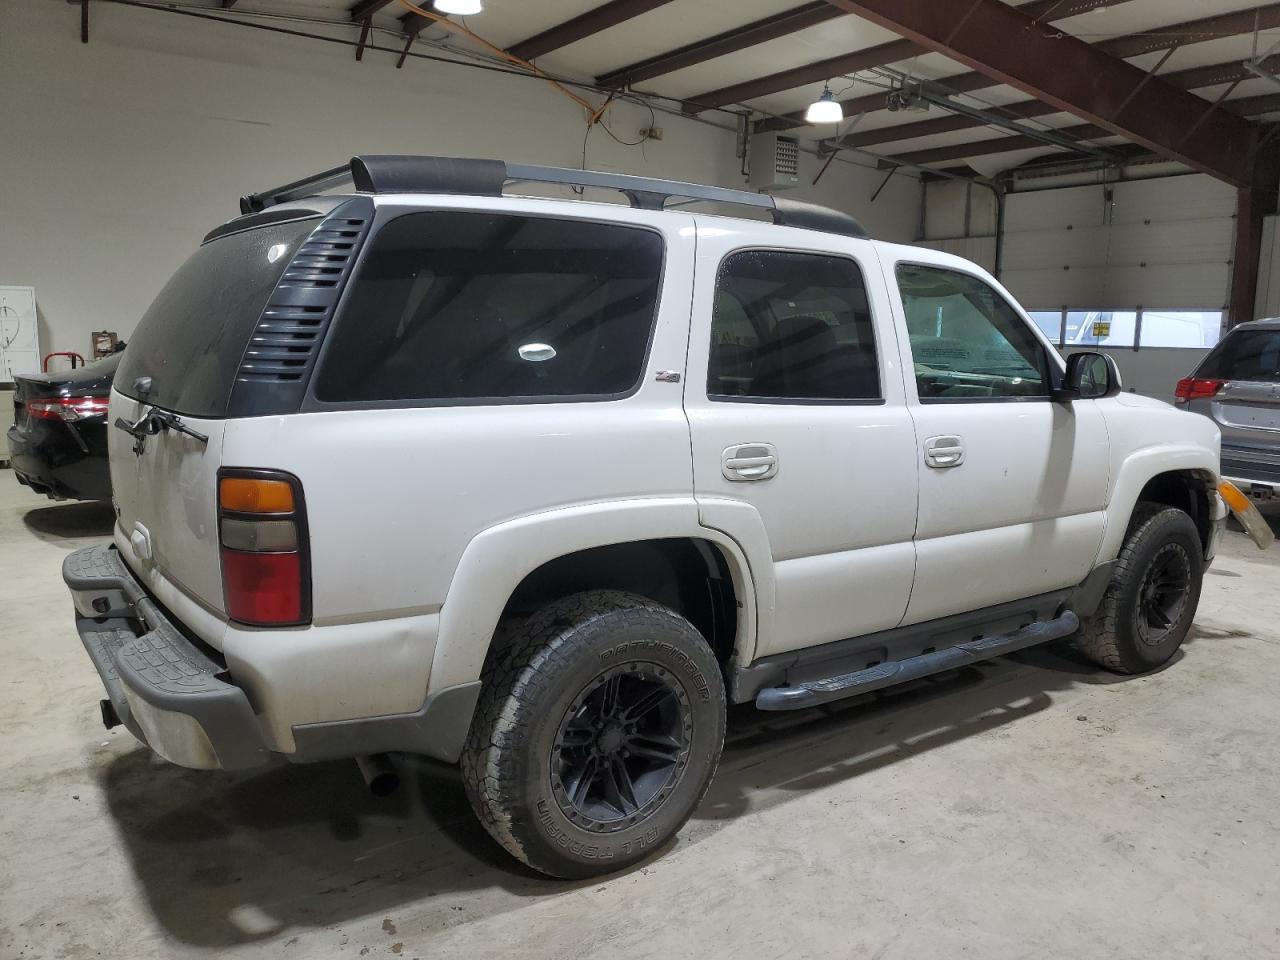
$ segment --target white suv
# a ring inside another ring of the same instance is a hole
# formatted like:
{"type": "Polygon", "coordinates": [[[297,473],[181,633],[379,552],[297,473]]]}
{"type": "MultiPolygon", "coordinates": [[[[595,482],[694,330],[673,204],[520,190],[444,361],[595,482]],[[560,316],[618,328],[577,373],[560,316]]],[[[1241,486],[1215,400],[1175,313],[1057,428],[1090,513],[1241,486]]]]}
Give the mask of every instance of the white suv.
{"type": "Polygon", "coordinates": [[[515,856],[544,873],[574,878],[626,866],[669,839],[691,814],[717,766],[728,701],[781,711],[820,704],[1073,634],[1084,651],[1112,670],[1138,673],[1166,663],[1187,634],[1225,510],[1217,491],[1220,435],[1212,422],[1121,391],[1113,361],[1094,353],[1062,360],[999,283],[973,264],[936,251],[873,241],[847,215],[765,195],[598,173],[434,157],[366,157],[241,203],[244,215],[212,231],[139,322],[111,394],[115,542],[70,555],[64,568],[83,642],[105,684],[104,723],[122,723],[161,756],[191,768],[248,768],[279,754],[297,761],[356,756],[371,778],[388,751],[459,761],[466,789],[487,830],[515,856]],[[503,195],[515,181],[621,191],[629,205],[503,195]],[[692,213],[695,204],[741,204],[773,222],[692,213]],[[347,179],[355,193],[315,196],[347,179]]]}

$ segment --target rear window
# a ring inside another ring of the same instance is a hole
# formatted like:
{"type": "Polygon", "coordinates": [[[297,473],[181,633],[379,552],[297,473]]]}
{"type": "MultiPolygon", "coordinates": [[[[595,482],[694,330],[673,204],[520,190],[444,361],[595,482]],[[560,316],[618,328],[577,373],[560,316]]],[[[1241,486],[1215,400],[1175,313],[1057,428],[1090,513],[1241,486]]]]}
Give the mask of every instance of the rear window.
{"type": "Polygon", "coordinates": [[[1280,381],[1280,330],[1273,329],[1238,330],[1223,340],[1205,359],[1195,375],[1202,378],[1271,382],[1280,381]]]}
{"type": "Polygon", "coordinates": [[[644,228],[540,217],[469,212],[439,211],[403,215],[385,225],[373,238],[347,292],[316,383],[315,396],[322,402],[422,401],[434,402],[530,399],[605,399],[624,395],[637,387],[646,358],[658,300],[664,249],[661,235],[644,228]]]}
{"type": "Polygon", "coordinates": [[[145,399],[152,404],[191,416],[217,418],[225,416],[235,377],[249,339],[272,292],[299,245],[305,240],[319,221],[312,219],[262,227],[218,238],[201,246],[175,273],[146,312],[131,338],[116,378],[116,388],[138,399],[133,383],[140,377],[151,377],[153,387],[145,399]]]}

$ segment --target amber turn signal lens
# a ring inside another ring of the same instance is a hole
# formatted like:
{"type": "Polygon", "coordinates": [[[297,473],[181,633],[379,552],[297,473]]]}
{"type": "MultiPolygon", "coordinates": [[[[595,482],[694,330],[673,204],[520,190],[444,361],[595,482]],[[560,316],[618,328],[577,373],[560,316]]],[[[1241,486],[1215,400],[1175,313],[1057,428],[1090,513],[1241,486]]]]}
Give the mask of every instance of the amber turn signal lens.
{"type": "Polygon", "coordinates": [[[246,513],[289,513],[294,511],[295,505],[292,487],[287,481],[239,477],[223,477],[220,482],[219,500],[222,510],[246,513]]]}

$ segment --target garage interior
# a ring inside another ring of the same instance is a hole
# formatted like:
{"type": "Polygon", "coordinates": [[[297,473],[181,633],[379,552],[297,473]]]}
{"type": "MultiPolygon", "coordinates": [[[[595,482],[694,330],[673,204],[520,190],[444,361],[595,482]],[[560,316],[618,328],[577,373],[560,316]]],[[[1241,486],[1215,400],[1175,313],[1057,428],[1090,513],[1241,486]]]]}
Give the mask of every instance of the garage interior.
{"type": "MultiPolygon", "coordinates": [[[[368,153],[485,157],[751,189],[823,204],[854,216],[874,238],[953,252],[992,272],[1064,354],[1095,349],[1115,358],[1127,390],[1165,401],[1235,324],[1280,314],[1280,4],[1217,0],[718,0],[484,0],[482,12],[451,17],[400,0],[12,0],[0,9],[0,285],[34,289],[35,342],[0,373],[0,424],[14,373],[127,340],[155,294],[210,228],[236,215],[238,197],[368,153]],[[839,103],[838,122],[806,122],[813,103],[839,103]]],[[[1229,528],[1207,575],[1195,625],[1171,668],[1127,679],[1105,674],[1056,644],[828,707],[782,715],[732,707],[724,757],[710,791],[671,849],[641,868],[593,882],[551,881],[507,860],[475,821],[452,768],[405,758],[399,792],[372,797],[349,762],[275,766],[248,774],[181,770],[98,719],[101,684],[76,640],[60,566],[68,551],[111,537],[110,504],[49,501],[0,470],[0,648],[7,664],[0,790],[0,957],[478,957],[697,956],[1270,957],[1280,953],[1280,762],[1275,685],[1280,675],[1280,557],[1229,528]]]]}

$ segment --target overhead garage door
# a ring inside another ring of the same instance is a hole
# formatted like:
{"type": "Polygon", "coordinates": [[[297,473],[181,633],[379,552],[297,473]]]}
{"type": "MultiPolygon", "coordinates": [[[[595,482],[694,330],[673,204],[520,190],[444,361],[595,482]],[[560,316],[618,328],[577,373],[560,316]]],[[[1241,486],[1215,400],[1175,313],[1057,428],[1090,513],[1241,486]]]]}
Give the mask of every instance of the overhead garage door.
{"type": "Polygon", "coordinates": [[[1235,192],[1229,186],[1204,175],[1182,176],[1009,194],[1007,198],[1004,231],[1002,280],[1028,309],[1131,309],[1220,310],[1227,304],[1234,231],[1235,192]]]}

